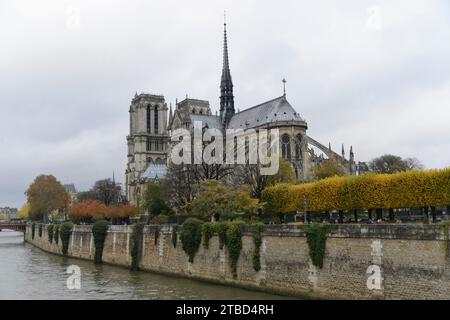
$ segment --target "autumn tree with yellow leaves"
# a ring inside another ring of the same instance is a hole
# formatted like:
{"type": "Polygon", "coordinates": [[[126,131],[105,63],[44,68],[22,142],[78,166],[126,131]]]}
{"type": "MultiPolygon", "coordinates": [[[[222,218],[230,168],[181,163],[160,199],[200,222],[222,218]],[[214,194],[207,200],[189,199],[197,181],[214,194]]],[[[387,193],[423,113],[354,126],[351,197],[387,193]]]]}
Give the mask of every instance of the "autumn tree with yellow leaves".
{"type": "Polygon", "coordinates": [[[66,211],[69,201],[69,196],[62,184],[52,175],[41,175],[36,177],[33,183],[29,187],[25,193],[27,196],[27,201],[30,206],[29,211],[29,215],[32,220],[43,220],[46,222],[49,214],[56,210],[61,211],[66,211]]]}

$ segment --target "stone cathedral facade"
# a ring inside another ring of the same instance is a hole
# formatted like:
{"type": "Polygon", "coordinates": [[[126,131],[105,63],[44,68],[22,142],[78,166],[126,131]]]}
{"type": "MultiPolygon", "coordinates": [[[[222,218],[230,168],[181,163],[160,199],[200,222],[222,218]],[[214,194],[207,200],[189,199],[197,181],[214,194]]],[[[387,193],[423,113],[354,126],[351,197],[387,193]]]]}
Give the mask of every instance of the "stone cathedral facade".
{"type": "Polygon", "coordinates": [[[141,93],[134,96],[129,109],[130,121],[130,133],[127,137],[128,151],[128,161],[126,171],[126,195],[131,204],[140,205],[147,180],[165,178],[170,144],[170,131],[179,128],[192,129],[194,121],[201,121],[204,128],[216,128],[223,131],[227,129],[278,129],[280,139],[279,144],[281,157],[290,162],[299,181],[308,181],[312,179],[315,167],[327,160],[331,159],[341,164],[347,174],[356,174],[359,169],[354,160],[352,147],[346,159],[343,145],[340,155],[332,150],[330,143],[327,147],[307,135],[308,124],[288,101],[286,92],[281,96],[246,109],[236,113],[228,50],[226,23],[224,29],[223,66],[220,84],[220,114],[213,115],[208,101],[188,98],[175,104],[175,110],[168,106],[164,96],[141,93]]]}

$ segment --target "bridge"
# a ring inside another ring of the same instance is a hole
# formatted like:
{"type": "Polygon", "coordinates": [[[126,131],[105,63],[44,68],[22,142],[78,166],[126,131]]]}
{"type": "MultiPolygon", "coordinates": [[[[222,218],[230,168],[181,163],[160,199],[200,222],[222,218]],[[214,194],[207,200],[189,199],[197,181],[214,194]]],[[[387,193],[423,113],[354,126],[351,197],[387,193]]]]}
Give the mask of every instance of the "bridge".
{"type": "Polygon", "coordinates": [[[26,227],[26,222],[0,222],[0,231],[4,230],[5,229],[13,230],[25,233],[26,227]]]}

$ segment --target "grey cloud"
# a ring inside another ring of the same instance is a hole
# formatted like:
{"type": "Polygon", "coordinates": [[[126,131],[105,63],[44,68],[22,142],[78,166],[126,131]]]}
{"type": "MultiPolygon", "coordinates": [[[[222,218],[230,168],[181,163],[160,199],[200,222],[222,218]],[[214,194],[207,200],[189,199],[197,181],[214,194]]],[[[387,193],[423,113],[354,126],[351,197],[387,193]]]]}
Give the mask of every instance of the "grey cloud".
{"type": "Polygon", "coordinates": [[[445,1],[378,1],[382,19],[381,30],[367,29],[367,8],[373,5],[373,1],[265,1],[215,2],[204,0],[188,1],[68,1],[46,0],[38,1],[0,1],[0,38],[3,43],[0,57],[0,205],[20,206],[25,200],[23,192],[37,174],[52,173],[65,183],[72,182],[80,189],[88,189],[95,180],[116,174],[116,178],[122,181],[126,162],[126,136],[128,132],[128,107],[135,92],[163,93],[169,103],[188,96],[209,100],[214,110],[218,109],[219,81],[221,68],[222,24],[223,10],[227,8],[231,67],[235,88],[236,104],[241,110],[280,95],[282,91],[281,79],[286,76],[288,99],[308,122],[310,134],[326,145],[329,140],[338,152],[342,143],[355,148],[357,159],[364,161],[387,152],[408,156],[417,156],[429,168],[450,166],[449,127],[450,109],[447,102],[450,98],[450,27],[448,22],[449,8],[445,1]],[[80,12],[80,29],[69,27],[74,8],[80,12]]]}

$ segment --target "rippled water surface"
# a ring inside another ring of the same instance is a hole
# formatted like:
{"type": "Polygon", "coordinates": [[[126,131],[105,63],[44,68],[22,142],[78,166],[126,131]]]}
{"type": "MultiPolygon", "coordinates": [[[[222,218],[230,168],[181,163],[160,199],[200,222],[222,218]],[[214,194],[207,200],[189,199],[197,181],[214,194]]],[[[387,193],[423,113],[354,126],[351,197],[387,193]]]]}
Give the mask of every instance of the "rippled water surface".
{"type": "Polygon", "coordinates": [[[209,284],[192,280],[164,276],[142,272],[132,272],[124,268],[104,265],[96,266],[90,261],[66,258],[46,253],[23,241],[23,234],[16,232],[4,230],[0,233],[0,299],[226,299],[287,299],[284,297],[224,286],[209,284]],[[69,265],[78,265],[81,270],[81,290],[68,290],[66,283],[69,276],[66,272],[69,265]]]}

